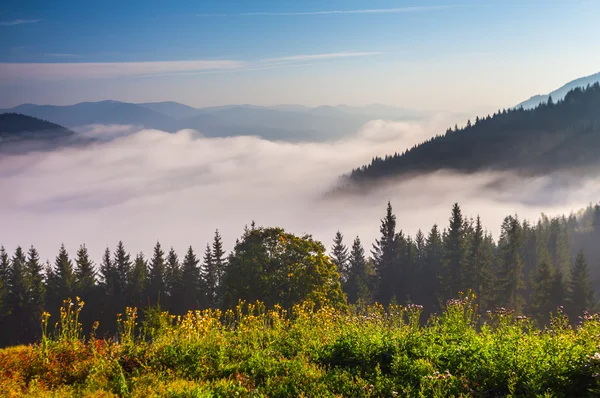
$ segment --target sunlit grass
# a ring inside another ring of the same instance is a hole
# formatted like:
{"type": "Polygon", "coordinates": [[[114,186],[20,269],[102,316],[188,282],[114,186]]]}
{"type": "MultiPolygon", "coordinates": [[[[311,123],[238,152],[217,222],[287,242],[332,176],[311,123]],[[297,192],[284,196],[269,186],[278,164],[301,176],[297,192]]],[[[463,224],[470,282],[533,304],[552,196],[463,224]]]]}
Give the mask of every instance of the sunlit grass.
{"type": "Polygon", "coordinates": [[[47,332],[50,316],[45,314],[42,321],[43,337],[37,345],[12,347],[0,350],[0,391],[7,396],[68,396],[201,397],[224,396],[281,397],[368,397],[525,396],[582,397],[599,395],[600,352],[600,317],[586,314],[574,328],[560,311],[552,319],[551,326],[543,330],[536,328],[530,320],[502,309],[487,315],[484,322],[478,317],[472,295],[449,301],[443,314],[433,318],[423,327],[420,322],[421,308],[417,305],[384,307],[377,305],[341,312],[329,307],[316,308],[307,302],[288,311],[280,307],[268,309],[261,304],[240,303],[235,309],[224,312],[211,310],[189,312],[181,317],[162,312],[154,313],[142,325],[138,324],[136,308],[130,308],[118,317],[119,333],[115,339],[107,340],[82,336],[79,315],[84,302],[66,300],[52,334],[47,332]]]}

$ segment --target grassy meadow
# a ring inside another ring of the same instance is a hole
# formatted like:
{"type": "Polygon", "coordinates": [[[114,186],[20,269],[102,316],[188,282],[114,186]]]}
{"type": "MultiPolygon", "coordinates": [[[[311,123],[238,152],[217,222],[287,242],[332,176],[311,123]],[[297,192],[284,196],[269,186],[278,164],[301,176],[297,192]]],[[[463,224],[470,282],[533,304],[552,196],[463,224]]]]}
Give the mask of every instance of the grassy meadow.
{"type": "Polygon", "coordinates": [[[136,308],[118,316],[119,334],[110,339],[82,335],[79,315],[85,305],[80,301],[66,301],[58,317],[45,313],[42,322],[44,333],[41,341],[33,345],[11,347],[0,350],[0,396],[70,397],[449,397],[517,397],[583,397],[600,395],[600,319],[598,315],[585,314],[574,327],[559,310],[546,328],[539,329],[527,317],[518,317],[503,309],[478,317],[473,295],[447,302],[445,311],[423,323],[420,306],[359,306],[343,312],[328,307],[315,308],[309,304],[298,305],[288,311],[278,307],[267,309],[260,304],[240,303],[236,309],[223,312],[217,310],[195,311],[180,317],[157,311],[147,313],[145,322],[138,322],[136,308]]]}

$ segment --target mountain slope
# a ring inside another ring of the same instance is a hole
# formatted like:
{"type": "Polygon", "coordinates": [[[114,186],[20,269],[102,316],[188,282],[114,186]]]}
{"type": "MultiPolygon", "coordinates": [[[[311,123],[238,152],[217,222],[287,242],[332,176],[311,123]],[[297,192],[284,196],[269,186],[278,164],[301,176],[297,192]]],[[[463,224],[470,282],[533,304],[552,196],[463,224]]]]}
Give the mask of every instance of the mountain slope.
{"type": "Polygon", "coordinates": [[[12,138],[35,137],[44,138],[67,137],[74,135],[74,133],[62,126],[40,119],[17,113],[2,113],[0,116],[0,138],[12,138]]]}
{"type": "Polygon", "coordinates": [[[550,96],[552,97],[553,101],[557,101],[563,99],[568,92],[578,87],[583,88],[596,83],[600,81],[600,72],[595,74],[577,79],[570,82],[555,90],[548,94],[536,95],[525,101],[517,105],[516,107],[522,107],[525,109],[532,109],[542,103],[547,102],[550,96]]]}
{"type": "Polygon", "coordinates": [[[367,183],[390,177],[395,177],[416,173],[430,172],[443,169],[470,172],[488,169],[501,170],[513,170],[529,173],[542,173],[559,169],[585,167],[600,164],[600,85],[596,84],[587,89],[577,88],[567,93],[564,99],[555,104],[543,104],[532,110],[513,109],[480,119],[462,129],[448,130],[445,134],[433,138],[402,153],[375,159],[368,165],[353,170],[350,175],[350,180],[357,183],[367,183]]]}

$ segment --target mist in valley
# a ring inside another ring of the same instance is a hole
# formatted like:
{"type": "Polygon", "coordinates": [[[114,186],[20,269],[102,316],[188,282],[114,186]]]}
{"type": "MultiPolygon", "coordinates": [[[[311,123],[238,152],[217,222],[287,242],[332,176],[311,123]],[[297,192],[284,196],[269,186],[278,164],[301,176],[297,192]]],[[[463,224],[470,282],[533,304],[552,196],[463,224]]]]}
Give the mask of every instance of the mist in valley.
{"type": "Polygon", "coordinates": [[[128,251],[150,253],[157,240],[181,254],[191,244],[200,254],[217,228],[223,236],[226,249],[231,249],[236,239],[253,220],[261,226],[279,226],[298,234],[311,234],[329,248],[335,232],[341,229],[348,245],[357,234],[368,249],[379,233],[379,223],[390,200],[398,220],[398,228],[413,236],[419,228],[429,230],[435,222],[443,228],[447,225],[452,203],[458,202],[467,216],[481,215],[484,224],[497,238],[502,218],[515,212],[522,218],[536,220],[542,212],[550,215],[574,212],[600,197],[600,179],[564,173],[527,178],[505,173],[488,172],[464,175],[444,171],[383,184],[366,195],[326,196],[340,181],[340,177],[354,168],[369,162],[373,156],[402,151],[440,132],[457,121],[453,114],[439,114],[418,122],[371,121],[349,137],[333,142],[305,143],[276,142],[249,136],[206,138],[198,131],[182,130],[174,134],[156,130],[142,130],[136,126],[96,125],[77,129],[78,134],[95,140],[89,145],[41,151],[7,152],[0,157],[0,218],[3,226],[0,241],[11,254],[18,244],[25,247],[34,244],[43,259],[52,261],[62,242],[73,255],[80,244],[85,243],[95,261],[99,261],[103,250],[122,240],[128,251]]]}

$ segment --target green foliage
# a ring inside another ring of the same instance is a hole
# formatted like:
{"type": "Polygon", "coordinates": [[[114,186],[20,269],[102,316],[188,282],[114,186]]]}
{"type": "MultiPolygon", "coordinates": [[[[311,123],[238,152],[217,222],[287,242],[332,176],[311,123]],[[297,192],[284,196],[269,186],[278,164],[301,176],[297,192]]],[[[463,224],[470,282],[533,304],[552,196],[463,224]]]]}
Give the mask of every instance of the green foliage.
{"type": "Polygon", "coordinates": [[[468,291],[463,298],[447,301],[444,312],[421,325],[422,307],[413,305],[385,308],[375,305],[347,313],[325,305],[317,309],[310,303],[297,304],[287,312],[280,305],[268,310],[262,303],[249,304],[239,303],[235,309],[222,312],[218,310],[191,311],[182,317],[159,311],[145,319],[154,319],[151,333],[144,333],[137,323],[135,309],[130,309],[120,321],[119,340],[82,339],[77,319],[82,305],[62,307],[60,333],[45,337],[40,344],[0,349],[0,389],[10,396],[146,396],[189,397],[234,396],[260,397],[319,396],[385,397],[514,396],[593,397],[599,392],[600,354],[600,315],[586,315],[578,327],[572,327],[562,312],[552,318],[548,329],[539,330],[526,318],[505,310],[490,312],[483,323],[479,318],[474,295],[468,291]]]}
{"type": "Polygon", "coordinates": [[[256,228],[247,231],[234,248],[229,258],[223,281],[223,304],[224,308],[230,308],[240,300],[254,301],[261,300],[269,307],[278,304],[290,309],[294,304],[309,300],[320,306],[327,305],[345,307],[345,298],[341,288],[340,277],[334,264],[325,254],[324,246],[309,236],[299,237],[290,234],[279,228],[256,228]]]}

